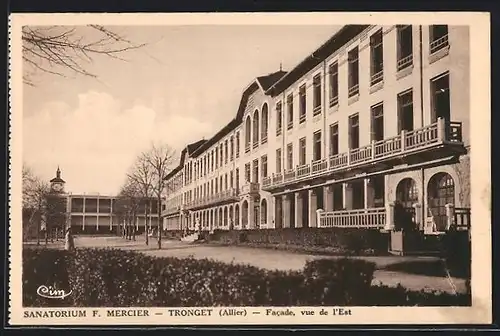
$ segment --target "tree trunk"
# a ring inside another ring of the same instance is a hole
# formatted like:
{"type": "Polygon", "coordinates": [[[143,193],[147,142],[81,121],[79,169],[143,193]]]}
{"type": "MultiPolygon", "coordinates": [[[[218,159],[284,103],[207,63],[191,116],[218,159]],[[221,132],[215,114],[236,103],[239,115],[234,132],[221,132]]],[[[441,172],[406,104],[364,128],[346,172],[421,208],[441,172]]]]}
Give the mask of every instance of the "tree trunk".
{"type": "Polygon", "coordinates": [[[149,198],[145,207],[145,241],[146,245],[149,245],[148,232],[148,211],[150,203],[150,202],[149,198]]]}
{"type": "Polygon", "coordinates": [[[41,216],[37,216],[37,245],[40,245],[40,241],[41,227],[41,216]]]}
{"type": "Polygon", "coordinates": [[[161,222],[161,210],[160,212],[161,206],[161,193],[158,197],[157,203],[158,223],[158,249],[161,249],[162,227],[161,222]]]}
{"type": "Polygon", "coordinates": [[[138,220],[136,212],[134,210],[133,214],[133,218],[132,231],[132,240],[134,241],[136,240],[136,236],[137,222],[138,220]]]}

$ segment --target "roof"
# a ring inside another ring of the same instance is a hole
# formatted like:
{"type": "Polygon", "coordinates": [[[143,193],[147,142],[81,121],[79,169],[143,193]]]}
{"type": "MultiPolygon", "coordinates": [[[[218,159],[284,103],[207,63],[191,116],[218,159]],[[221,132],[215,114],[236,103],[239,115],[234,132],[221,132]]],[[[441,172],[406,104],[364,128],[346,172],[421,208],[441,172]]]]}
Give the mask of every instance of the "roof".
{"type": "Polygon", "coordinates": [[[266,90],[266,93],[274,97],[283,92],[287,88],[322,62],[328,57],[366,29],[370,27],[370,25],[345,25],[335,34],[322,45],[290,71],[276,81],[270,88],[266,90]]]}
{"type": "Polygon", "coordinates": [[[203,139],[196,142],[189,144],[182,150],[179,165],[177,166],[170,172],[166,175],[165,179],[169,179],[170,178],[176,174],[183,168],[186,155],[186,154],[190,154],[197,150],[200,146],[204,144],[207,140],[203,139]]]}
{"type": "Polygon", "coordinates": [[[194,152],[192,154],[193,158],[198,156],[215,143],[231,132],[233,130],[242,122],[245,109],[249,96],[254,92],[261,88],[265,91],[278,80],[283,77],[287,73],[281,70],[277,72],[255,78],[247,87],[244,91],[242,95],[237,113],[235,118],[234,118],[220,130],[211,138],[209,139],[194,152]]]}
{"type": "Polygon", "coordinates": [[[58,177],[56,177],[52,179],[48,182],[53,183],[57,182],[61,183],[65,183],[65,182],[62,178],[58,177]]]}

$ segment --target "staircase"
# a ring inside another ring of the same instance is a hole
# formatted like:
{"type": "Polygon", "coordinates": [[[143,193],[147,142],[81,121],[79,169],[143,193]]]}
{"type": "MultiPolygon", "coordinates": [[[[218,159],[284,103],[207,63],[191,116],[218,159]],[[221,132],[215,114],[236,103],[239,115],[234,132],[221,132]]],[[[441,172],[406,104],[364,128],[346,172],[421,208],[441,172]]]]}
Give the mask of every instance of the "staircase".
{"type": "Polygon", "coordinates": [[[193,242],[198,240],[199,239],[199,235],[196,231],[195,233],[190,234],[181,238],[181,241],[184,242],[193,242]]]}

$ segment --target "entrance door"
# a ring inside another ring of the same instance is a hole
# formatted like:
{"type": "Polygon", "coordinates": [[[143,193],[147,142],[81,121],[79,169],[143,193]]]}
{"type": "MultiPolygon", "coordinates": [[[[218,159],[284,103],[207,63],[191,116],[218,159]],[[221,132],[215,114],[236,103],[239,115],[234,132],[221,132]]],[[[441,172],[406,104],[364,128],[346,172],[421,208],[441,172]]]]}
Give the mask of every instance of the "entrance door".
{"type": "Polygon", "coordinates": [[[447,222],[446,211],[446,204],[455,204],[455,188],[453,179],[448,173],[438,173],[430,179],[428,187],[428,206],[436,224],[438,230],[445,230],[447,222]]]}

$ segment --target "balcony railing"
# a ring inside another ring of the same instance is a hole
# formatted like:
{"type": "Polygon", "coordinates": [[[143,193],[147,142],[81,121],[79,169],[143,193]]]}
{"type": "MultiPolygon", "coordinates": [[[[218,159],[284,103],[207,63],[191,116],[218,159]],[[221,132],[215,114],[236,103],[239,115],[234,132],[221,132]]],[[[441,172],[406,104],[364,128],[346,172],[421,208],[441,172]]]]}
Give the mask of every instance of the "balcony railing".
{"type": "Polygon", "coordinates": [[[293,121],[289,121],[287,124],[287,130],[291,130],[293,127],[293,121]]]}
{"type": "Polygon", "coordinates": [[[254,149],[258,148],[259,144],[259,143],[258,139],[257,141],[254,141],[253,144],[253,149],[254,149]]]}
{"type": "Polygon", "coordinates": [[[341,153],[319,160],[313,161],[309,164],[299,166],[294,169],[289,169],[282,174],[280,173],[264,178],[262,182],[262,188],[266,190],[279,187],[313,177],[325,175],[365,164],[371,164],[378,161],[403,154],[407,154],[443,143],[454,144],[462,144],[461,122],[446,122],[440,118],[437,122],[423,128],[411,131],[402,131],[401,134],[395,137],[378,141],[373,141],[370,145],[350,150],[345,153],[341,153]]]}
{"type": "Polygon", "coordinates": [[[241,190],[241,194],[252,194],[259,193],[260,188],[260,184],[255,182],[247,182],[246,184],[242,185],[241,190]]]}
{"type": "Polygon", "coordinates": [[[440,38],[431,42],[430,45],[430,54],[432,54],[447,46],[448,44],[448,35],[446,34],[440,38]]]}
{"type": "Polygon", "coordinates": [[[219,203],[233,201],[238,199],[238,191],[235,187],[230,189],[226,190],[210,196],[194,200],[186,204],[185,207],[187,209],[200,208],[219,203]]]}
{"type": "Polygon", "coordinates": [[[356,84],[349,88],[348,92],[348,96],[349,98],[354,96],[358,94],[359,92],[359,84],[356,84]]]}
{"type": "Polygon", "coordinates": [[[304,113],[300,115],[299,118],[299,124],[301,124],[305,122],[306,120],[306,114],[304,113]]]}
{"type": "Polygon", "coordinates": [[[318,215],[318,227],[321,228],[337,227],[344,228],[365,228],[382,229],[386,224],[386,208],[369,208],[371,209],[353,210],[348,210],[328,212],[320,212],[318,215]]]}
{"type": "Polygon", "coordinates": [[[321,114],[321,105],[317,105],[319,106],[315,106],[313,110],[313,116],[315,116],[321,114]]]}
{"type": "Polygon", "coordinates": [[[167,209],[162,210],[162,215],[167,215],[179,212],[181,207],[179,206],[181,205],[176,205],[178,206],[172,206],[165,208],[167,209]]]}
{"type": "Polygon", "coordinates": [[[336,97],[332,97],[330,100],[329,105],[331,107],[338,105],[338,96],[334,96],[336,97]]]}
{"type": "Polygon", "coordinates": [[[261,144],[263,144],[267,143],[268,138],[267,136],[267,132],[264,134],[262,134],[261,139],[261,144]]]}
{"type": "Polygon", "coordinates": [[[411,53],[410,55],[400,59],[397,63],[397,71],[400,71],[413,65],[413,56],[411,53]]]}
{"type": "Polygon", "coordinates": [[[245,146],[245,153],[249,153],[250,151],[250,143],[247,143],[245,146]]]}
{"type": "Polygon", "coordinates": [[[380,71],[376,73],[371,76],[371,86],[372,86],[379,83],[383,81],[383,70],[380,71]]]}

